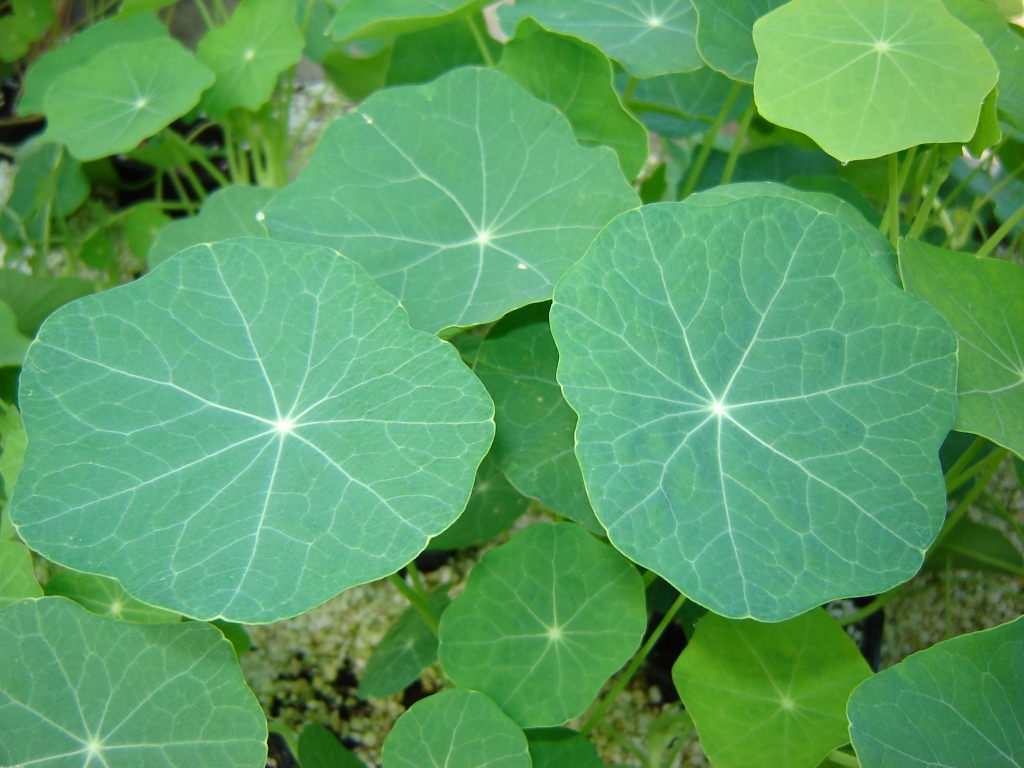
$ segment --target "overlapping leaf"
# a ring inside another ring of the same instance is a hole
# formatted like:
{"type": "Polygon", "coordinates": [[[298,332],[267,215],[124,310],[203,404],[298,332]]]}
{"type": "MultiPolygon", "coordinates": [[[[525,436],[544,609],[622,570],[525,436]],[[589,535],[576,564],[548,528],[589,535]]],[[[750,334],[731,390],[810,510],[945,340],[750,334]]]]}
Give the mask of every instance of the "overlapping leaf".
{"type": "Polygon", "coordinates": [[[757,57],[752,35],[753,25],[757,20],[789,0],[691,0],[698,14],[697,33],[696,37],[698,50],[709,66],[735,80],[753,83],[757,57]]]}
{"type": "Polygon", "coordinates": [[[13,309],[18,320],[18,330],[26,336],[34,336],[43,320],[56,309],[70,301],[92,293],[94,288],[89,281],[72,277],[52,278],[27,275],[15,268],[0,269],[0,299],[13,309]]]}
{"type": "Polygon", "coordinates": [[[337,40],[349,40],[385,37],[414,31],[445,23],[459,18],[468,17],[487,4],[487,0],[346,0],[338,5],[338,11],[327,31],[337,40]]]}
{"type": "Polygon", "coordinates": [[[555,728],[531,729],[526,732],[533,768],[598,768],[604,768],[604,764],[601,760],[593,743],[579,732],[567,728],[559,727],[555,728]]]}
{"type": "Polygon", "coordinates": [[[301,613],[350,586],[388,575],[416,555],[460,514],[493,434],[492,405],[485,391],[449,345],[408,327],[405,312],[352,262],[327,249],[249,238],[192,248],[129,286],[78,301],[59,311],[44,325],[24,367],[20,392],[30,444],[11,513],[25,541],[52,560],[77,570],[115,577],[132,594],[150,604],[196,617],[256,623],[301,613]]]}
{"type": "MultiPolygon", "coordinates": [[[[704,67],[691,73],[667,75],[638,81],[632,89],[629,100],[630,106],[651,130],[670,136],[683,136],[706,131],[719,113],[723,110],[734,84],[728,77],[708,67],[704,67]]],[[[752,98],[752,89],[745,88],[734,100],[726,119],[735,119],[746,109],[752,98]]],[[[619,79],[623,88],[628,88],[628,80],[619,79]]]]}
{"type": "Polygon", "coordinates": [[[298,757],[301,761],[302,768],[366,768],[365,764],[351,752],[346,749],[331,732],[321,725],[315,723],[311,723],[304,726],[298,741],[298,757]]]}
{"type": "Polygon", "coordinates": [[[424,83],[435,79],[451,69],[467,65],[480,66],[487,64],[480,47],[485,45],[492,59],[498,59],[501,55],[501,44],[480,32],[483,26],[482,20],[471,21],[463,19],[398,36],[390,50],[390,60],[387,65],[386,85],[398,85],[424,83]]]}
{"type": "Polygon", "coordinates": [[[11,366],[20,366],[25,356],[30,340],[21,334],[17,326],[17,319],[12,309],[4,302],[0,300],[0,367],[11,366]]]}
{"type": "Polygon", "coordinates": [[[115,619],[145,623],[161,623],[176,622],[180,620],[180,616],[145,604],[131,597],[115,580],[90,574],[85,574],[70,570],[63,570],[50,578],[43,587],[47,596],[61,596],[72,600],[93,613],[115,619]]]}
{"type": "Polygon", "coordinates": [[[0,541],[0,609],[24,599],[43,596],[43,590],[35,580],[31,553],[22,544],[11,541],[0,541]]]}
{"type": "Polygon", "coordinates": [[[61,145],[30,141],[19,149],[16,158],[18,169],[8,198],[0,209],[0,234],[7,242],[9,247],[18,242],[25,243],[44,240],[53,223],[53,217],[66,217],[78,209],[89,195],[90,185],[79,164],[61,145]]]}

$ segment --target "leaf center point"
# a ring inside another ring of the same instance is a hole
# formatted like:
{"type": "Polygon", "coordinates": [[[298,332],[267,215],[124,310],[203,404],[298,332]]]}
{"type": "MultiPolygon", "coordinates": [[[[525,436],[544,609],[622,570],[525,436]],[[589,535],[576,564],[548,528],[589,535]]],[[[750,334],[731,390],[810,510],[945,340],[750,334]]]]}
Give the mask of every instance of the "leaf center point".
{"type": "Polygon", "coordinates": [[[547,635],[552,642],[559,642],[563,637],[562,628],[556,625],[548,628],[547,635]]]}
{"type": "Polygon", "coordinates": [[[720,418],[726,416],[728,412],[727,406],[723,403],[716,400],[712,402],[711,406],[711,410],[714,415],[720,418]]]}
{"type": "Polygon", "coordinates": [[[662,26],[663,22],[662,18],[658,16],[652,16],[647,18],[647,24],[652,28],[658,28],[662,26]]]}
{"type": "Polygon", "coordinates": [[[875,51],[881,54],[885,54],[889,52],[892,48],[892,44],[888,41],[884,40],[875,41],[874,46],[875,51]]]}
{"type": "Polygon", "coordinates": [[[274,428],[283,435],[291,433],[295,425],[293,420],[289,418],[284,418],[274,423],[274,428]]]}

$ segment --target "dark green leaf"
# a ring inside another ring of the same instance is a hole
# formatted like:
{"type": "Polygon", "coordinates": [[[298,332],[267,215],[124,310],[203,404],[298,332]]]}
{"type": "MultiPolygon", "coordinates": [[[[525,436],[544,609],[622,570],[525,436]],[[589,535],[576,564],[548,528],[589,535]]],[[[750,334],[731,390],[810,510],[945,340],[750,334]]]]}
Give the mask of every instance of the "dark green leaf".
{"type": "Polygon", "coordinates": [[[132,598],[115,580],[99,576],[68,570],[63,570],[50,578],[43,587],[47,596],[62,596],[72,600],[93,613],[115,619],[144,623],[161,623],[176,622],[180,620],[179,615],[155,608],[132,598]]]}
{"type": "Polygon", "coordinates": [[[33,277],[14,269],[0,269],[0,299],[9,305],[14,311],[18,319],[18,329],[26,336],[33,336],[45,318],[62,305],[93,292],[93,285],[88,281],[71,277],[61,278],[33,277]]]}
{"type": "Polygon", "coordinates": [[[132,207],[125,216],[122,223],[126,245],[134,257],[145,260],[152,244],[161,230],[172,221],[170,217],[165,214],[160,206],[153,202],[143,202],[132,207]]]}
{"type": "Polygon", "coordinates": [[[470,16],[487,4],[488,0],[344,0],[337,4],[338,11],[327,31],[337,40],[352,40],[366,38],[378,38],[412,32],[470,16]]]}
{"type": "MultiPolygon", "coordinates": [[[[387,85],[417,84],[430,81],[457,67],[486,64],[473,31],[474,22],[483,29],[483,20],[473,21],[465,19],[400,36],[394,41],[386,80],[387,85]]],[[[482,38],[494,60],[501,56],[501,45],[489,37],[482,38]]]]}
{"type": "MultiPolygon", "coordinates": [[[[628,101],[630,106],[651,130],[667,136],[687,136],[706,131],[723,108],[734,84],[728,77],[707,67],[689,73],[668,75],[638,81],[633,89],[628,101]]],[[[728,114],[730,120],[739,117],[749,104],[752,97],[752,89],[744,88],[740,95],[736,98],[728,114]]],[[[628,81],[620,77],[620,86],[628,89],[628,81]]]]}
{"type": "Polygon", "coordinates": [[[530,754],[534,768],[604,768],[604,764],[601,760],[593,743],[579,732],[566,728],[556,728],[532,729],[526,731],[530,754]]]}
{"type": "Polygon", "coordinates": [[[697,35],[697,47],[703,59],[713,68],[736,80],[753,83],[757,57],[751,30],[756,20],[789,0],[692,0],[698,14],[697,35]]]}
{"type": "Polygon", "coordinates": [[[83,243],[78,255],[81,261],[91,268],[102,271],[114,266],[116,259],[112,237],[102,228],[97,231],[83,243]]]}
{"type": "Polygon", "coordinates": [[[89,194],[90,186],[77,161],[59,144],[31,142],[20,149],[17,158],[18,166],[10,196],[0,210],[0,234],[9,242],[31,243],[43,239],[54,217],[66,217],[80,207],[89,194]]]}
{"type": "Polygon", "coordinates": [[[232,645],[237,657],[241,657],[253,649],[253,645],[250,637],[244,626],[220,620],[216,620],[209,622],[212,626],[216,627],[222,634],[232,645]]]}
{"type": "Polygon", "coordinates": [[[349,750],[345,749],[332,732],[320,725],[313,723],[304,726],[298,741],[298,757],[302,768],[366,768],[365,764],[349,750]]]}
{"type": "Polygon", "coordinates": [[[950,568],[1010,574],[1024,576],[1024,558],[1016,547],[1001,530],[966,518],[959,521],[938,547],[930,552],[924,568],[940,571],[950,568]]]}
{"type": "Polygon", "coordinates": [[[11,366],[20,366],[24,359],[30,340],[21,334],[17,327],[17,319],[12,309],[4,302],[0,300],[0,367],[11,366]]]}

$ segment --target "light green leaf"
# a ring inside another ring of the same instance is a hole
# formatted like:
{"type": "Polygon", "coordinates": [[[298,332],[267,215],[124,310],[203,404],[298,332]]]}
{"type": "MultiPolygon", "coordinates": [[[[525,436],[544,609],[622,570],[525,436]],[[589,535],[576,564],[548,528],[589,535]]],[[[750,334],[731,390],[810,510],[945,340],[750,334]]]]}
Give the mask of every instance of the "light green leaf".
{"type": "Polygon", "coordinates": [[[1012,19],[1017,16],[1021,15],[1024,10],[1021,0],[984,0],[985,3],[994,9],[1005,19],[1012,19]]]}
{"type": "Polygon", "coordinates": [[[339,41],[366,38],[379,38],[416,31],[470,16],[487,4],[488,0],[343,0],[337,4],[338,10],[327,32],[339,41]]]}
{"type": "Polygon", "coordinates": [[[81,573],[70,570],[63,570],[50,578],[43,587],[47,596],[61,596],[72,600],[93,613],[115,619],[144,623],[159,623],[176,622],[180,620],[180,616],[145,604],[129,596],[115,580],[96,575],[81,573]]]}
{"type": "Polygon", "coordinates": [[[559,725],[583,713],[611,675],[625,663],[640,645],[647,623],[642,579],[636,569],[619,553],[573,523],[539,523],[527,527],[508,543],[486,552],[470,574],[465,588],[441,617],[439,657],[445,671],[456,685],[484,692],[523,728],[559,725]]]}
{"type": "Polygon", "coordinates": [[[176,40],[156,38],[145,42],[117,45],[101,53],[84,65],[67,72],[58,78],[46,93],[43,110],[47,118],[46,139],[65,144],[73,156],[83,161],[128,151],[194,107],[200,95],[213,81],[213,72],[195,60],[176,40]]]}
{"type": "Polygon", "coordinates": [[[568,118],[580,143],[585,146],[608,146],[616,151],[622,171],[627,178],[635,178],[647,160],[649,139],[646,130],[640,122],[624,109],[614,88],[611,63],[600,50],[578,39],[549,32],[531,19],[526,18],[517,26],[515,38],[507,44],[498,68],[538,98],[555,106],[568,118]]]}
{"type": "Polygon", "coordinates": [[[366,768],[365,764],[357,757],[343,746],[332,732],[319,724],[311,723],[304,726],[298,741],[298,755],[302,768],[366,768]]]}
{"type": "Polygon", "coordinates": [[[474,23],[493,60],[501,56],[501,44],[480,32],[484,23],[479,16],[401,35],[394,41],[387,70],[386,85],[398,85],[422,83],[435,79],[451,69],[468,65],[486,65],[474,28],[474,23]]]}
{"type": "Polygon", "coordinates": [[[43,598],[16,603],[0,612],[0,696],[0,719],[4,724],[4,738],[0,740],[0,764],[61,768],[75,766],[194,768],[198,765],[222,768],[263,768],[266,756],[267,723],[257,701],[245,684],[232,649],[216,629],[201,623],[150,625],[122,622],[94,615],[65,598],[43,598]]]}
{"type": "Polygon", "coordinates": [[[863,683],[850,697],[848,713],[853,744],[863,768],[880,768],[897,765],[901,768],[924,768],[943,764],[960,768],[1017,768],[1024,763],[1024,616],[1008,624],[948,640],[912,656],[863,683]]]}
{"type": "Polygon", "coordinates": [[[147,259],[151,269],[175,254],[195,245],[216,242],[238,237],[267,237],[266,229],[262,222],[262,210],[276,194],[276,190],[260,187],[234,185],[223,188],[210,195],[197,216],[175,220],[160,230],[149,249],[147,259]]]}
{"type": "Polygon", "coordinates": [[[17,30],[22,39],[32,42],[36,42],[42,39],[50,28],[57,22],[52,0],[12,0],[11,6],[17,30]]]}
{"type": "MultiPolygon", "coordinates": [[[[411,606],[402,613],[373,650],[359,685],[358,695],[363,698],[371,697],[384,698],[398,693],[417,680],[424,670],[438,659],[438,639],[416,609],[411,606]]],[[[441,616],[450,602],[445,592],[429,593],[427,604],[434,616],[441,616]]]]}
{"type": "Polygon", "coordinates": [[[121,18],[131,17],[139,14],[148,13],[154,13],[177,2],[177,0],[123,0],[120,4],[117,16],[121,18]]]}
{"type": "Polygon", "coordinates": [[[642,78],[671,73],[692,71],[704,66],[695,42],[697,14],[690,0],[519,0],[514,5],[500,8],[499,12],[502,28],[510,37],[520,21],[529,15],[548,30],[577,37],[595,45],[621,64],[633,77],[642,78]]]}
{"type": "Polygon", "coordinates": [[[548,324],[548,304],[529,306],[510,314],[493,327],[477,353],[474,371],[484,384],[495,403],[497,428],[492,453],[495,462],[521,493],[535,498],[558,514],[569,518],[600,534],[604,532],[588,501],[580,467],[574,452],[577,417],[564,398],[556,378],[558,355],[548,324]]]}
{"type": "Polygon", "coordinates": [[[105,229],[99,228],[82,245],[78,254],[79,259],[86,265],[96,270],[101,271],[107,270],[114,265],[116,258],[113,239],[105,229]]]}
{"type": "Polygon", "coordinates": [[[301,57],[304,45],[303,35],[295,20],[295,0],[242,0],[223,27],[210,30],[197,45],[196,58],[212,70],[216,78],[212,87],[204,93],[199,108],[215,119],[223,119],[232,108],[241,107],[254,112],[268,101],[280,73],[297,63],[301,57]]]}
{"type": "Polygon", "coordinates": [[[603,231],[581,262],[558,283],[550,323],[561,356],[558,377],[568,402],[579,414],[576,449],[592,505],[613,544],[629,558],[655,571],[694,601],[726,616],[779,622],[834,598],[884,592],[916,573],[945,516],[945,494],[937,454],[955,414],[956,342],[936,310],[899,290],[878,268],[860,233],[836,216],[799,201],[782,197],[752,197],[721,205],[657,204],[620,216],[603,231]]]}
{"type": "Polygon", "coordinates": [[[0,269],[0,299],[9,305],[14,311],[18,319],[18,328],[24,336],[34,336],[42,322],[47,316],[59,307],[75,299],[93,293],[92,283],[86,280],[71,277],[57,278],[30,276],[15,269],[0,269]]]}
{"type": "Polygon", "coordinates": [[[15,532],[7,514],[7,503],[13,491],[22,465],[27,444],[27,436],[19,412],[14,406],[0,402],[0,478],[3,484],[3,495],[0,504],[0,542],[14,540],[15,532]]]}
{"type": "Polygon", "coordinates": [[[696,39],[699,52],[709,66],[733,79],[753,84],[757,57],[752,35],[753,25],[757,20],[789,0],[691,0],[696,9],[698,17],[696,39]]]}
{"type": "Polygon", "coordinates": [[[494,463],[491,453],[480,465],[472,493],[467,507],[453,525],[431,540],[428,549],[435,550],[456,549],[470,546],[488,541],[505,530],[526,511],[531,499],[519,493],[494,463]]]}
{"type": "Polygon", "coordinates": [[[995,89],[988,94],[983,102],[976,131],[973,137],[966,145],[971,154],[980,157],[984,151],[996,145],[1002,137],[1002,133],[997,112],[998,91],[995,89]]]}
{"type": "Polygon", "coordinates": [[[380,285],[398,297],[409,312],[413,326],[433,332],[492,321],[522,305],[550,298],[554,282],[580,257],[599,230],[616,214],[636,206],[639,201],[618,168],[614,153],[606,148],[580,148],[567,121],[552,107],[532,97],[505,75],[488,69],[462,68],[426,85],[388,89],[372,96],[355,111],[336,121],[325,133],[308,167],[266,207],[266,225],[273,238],[331,246],[362,265],[380,285]]]}
{"type": "Polygon", "coordinates": [[[555,728],[531,729],[526,732],[533,768],[598,768],[604,768],[604,764],[601,760],[593,743],[580,733],[568,728],[559,727],[555,728]]]}
{"type": "Polygon", "coordinates": [[[75,302],[48,319],[32,347],[21,377],[21,402],[30,445],[10,514],[24,540],[51,560],[76,570],[115,577],[137,599],[193,617],[260,623],[302,613],[348,587],[389,575],[421,552],[429,539],[449,526],[465,506],[477,467],[493,439],[492,405],[484,389],[447,343],[409,328],[404,310],[351,262],[328,249],[247,238],[194,247],[134,283],[75,302]]]}
{"type": "MultiPolygon", "coordinates": [[[[686,136],[706,131],[723,108],[734,84],[728,77],[707,66],[690,73],[668,75],[638,81],[633,89],[629,102],[630,106],[651,130],[669,136],[686,136]]],[[[752,97],[752,89],[745,88],[735,100],[727,119],[734,119],[740,116],[749,104],[752,97]]],[[[622,88],[628,88],[628,81],[620,77],[622,88]]]]}
{"type": "Polygon", "coordinates": [[[950,568],[1010,574],[1024,576],[1024,557],[1015,545],[1009,540],[1004,532],[992,526],[975,522],[968,518],[962,518],[942,541],[938,547],[930,551],[924,568],[942,572],[950,568]]]}
{"type": "Polygon", "coordinates": [[[717,768],[746,768],[753,765],[775,765],[790,768],[815,768],[830,751],[849,742],[845,713],[847,699],[856,686],[871,675],[871,670],[850,638],[824,610],[818,609],[778,624],[731,620],[709,613],[697,623],[696,631],[673,667],[673,679],[683,702],[694,719],[704,752],[717,768]]]}
{"type": "Polygon", "coordinates": [[[94,58],[115,45],[134,42],[153,41],[169,38],[169,33],[156,16],[150,12],[127,19],[108,19],[76,34],[60,47],[48,52],[33,63],[26,74],[17,111],[23,115],[43,112],[45,97],[51,86],[63,75],[87,64],[94,58]]]}
{"type": "Polygon", "coordinates": [[[20,543],[9,541],[0,541],[0,609],[26,598],[42,597],[44,592],[34,578],[32,557],[28,549],[20,543]]]}
{"type": "Polygon", "coordinates": [[[900,245],[900,267],[907,290],[934,305],[948,321],[959,339],[958,407],[954,429],[984,436],[1024,457],[1024,302],[1024,268],[1011,262],[943,250],[919,241],[903,241],[900,245]]]}
{"type": "Polygon", "coordinates": [[[4,302],[0,300],[0,367],[9,366],[20,366],[24,359],[30,340],[21,334],[17,327],[17,319],[12,309],[4,302]]]}
{"type": "Polygon", "coordinates": [[[145,259],[154,241],[161,230],[171,222],[171,218],[154,202],[147,201],[138,204],[129,209],[122,223],[125,242],[130,252],[137,258],[145,259]]]}
{"type": "Polygon", "coordinates": [[[502,768],[532,768],[526,738],[521,729],[500,710],[495,703],[482,693],[457,688],[444,690],[418,702],[400,717],[385,741],[382,754],[384,768],[502,768]]]}
{"type": "Polygon", "coordinates": [[[752,34],[759,57],[754,83],[755,98],[760,114],[774,123],[808,134],[827,152],[842,161],[877,157],[923,143],[966,142],[974,135],[982,101],[995,85],[999,71],[981,40],[947,11],[940,0],[856,0],[793,0],[756,21],[752,34]]]}
{"type": "Polygon", "coordinates": [[[34,141],[22,146],[16,158],[18,166],[10,196],[0,210],[0,234],[9,244],[17,242],[26,243],[42,240],[55,217],[66,217],[80,207],[90,193],[90,185],[79,164],[61,145],[34,141]]]}
{"type": "Polygon", "coordinates": [[[11,14],[0,18],[0,61],[9,63],[17,61],[27,53],[31,43],[20,35],[15,18],[11,14]]]}

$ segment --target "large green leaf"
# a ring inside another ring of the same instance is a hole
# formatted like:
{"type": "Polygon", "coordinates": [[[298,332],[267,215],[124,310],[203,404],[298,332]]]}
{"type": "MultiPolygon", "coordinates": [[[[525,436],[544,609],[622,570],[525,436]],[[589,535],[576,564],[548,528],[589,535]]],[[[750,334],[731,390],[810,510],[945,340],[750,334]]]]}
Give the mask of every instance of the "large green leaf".
{"type": "Polygon", "coordinates": [[[20,543],[9,541],[0,541],[0,609],[26,598],[42,597],[44,592],[34,578],[32,556],[28,549],[20,543]]]}
{"type": "Polygon", "coordinates": [[[445,690],[418,702],[399,718],[385,741],[382,755],[384,768],[507,768],[532,768],[526,738],[521,729],[500,710],[495,703],[482,693],[457,688],[445,690]]]}
{"type": "Polygon", "coordinates": [[[549,30],[577,37],[595,45],[621,64],[633,76],[641,78],[677,72],[693,71],[703,66],[695,41],[697,14],[690,0],[519,0],[514,5],[501,8],[498,13],[503,29],[510,36],[522,18],[529,16],[549,30]]]}
{"type": "Polygon", "coordinates": [[[222,27],[210,30],[197,45],[196,58],[212,70],[216,78],[213,86],[203,94],[199,107],[214,118],[223,118],[232,108],[239,107],[255,111],[268,101],[280,73],[298,62],[304,48],[304,38],[295,20],[295,0],[243,0],[235,9],[227,23],[222,27]]]}
{"type": "Polygon", "coordinates": [[[1018,768],[1024,764],[1024,617],[1002,626],[948,640],[916,654],[862,684],[850,697],[848,713],[853,744],[863,768],[955,766],[959,768],[1018,768]]]}
{"type": "Polygon", "coordinates": [[[81,573],[71,570],[63,570],[50,578],[43,587],[47,596],[61,596],[72,600],[93,613],[115,619],[145,623],[159,623],[176,622],[180,620],[180,616],[145,604],[131,597],[115,580],[99,576],[81,573]]]}
{"type": "Polygon", "coordinates": [[[531,729],[526,732],[533,768],[604,768],[604,764],[601,760],[593,743],[582,734],[568,728],[559,727],[555,728],[531,729]]]}
{"type": "Polygon", "coordinates": [[[876,157],[928,142],[968,142],[974,134],[982,101],[995,85],[999,71],[981,40],[947,11],[940,0],[793,0],[759,19],[752,29],[759,59],[754,81],[755,97],[760,113],[771,122],[808,134],[828,153],[843,161],[876,157]]]}
{"type": "Polygon", "coordinates": [[[34,336],[42,322],[49,314],[64,304],[93,292],[92,283],[86,280],[71,277],[55,278],[28,276],[17,269],[0,269],[0,299],[13,309],[18,319],[18,327],[21,333],[27,336],[34,336]]]}
{"type": "Polygon", "coordinates": [[[470,16],[487,4],[488,0],[343,0],[337,3],[338,11],[326,32],[338,40],[348,40],[385,37],[419,30],[470,16]]]}
{"type": "Polygon", "coordinates": [[[405,311],[354,264],[328,249],[242,238],[188,250],[132,284],[77,301],[50,317],[30,350],[21,378],[21,401],[30,444],[10,514],[27,544],[54,561],[76,570],[115,577],[133,595],[151,604],[198,618],[220,617],[245,623],[266,622],[305,611],[350,586],[386,576],[414,557],[461,513],[493,434],[492,403],[450,345],[408,327],[405,311]]]}
{"type": "Polygon", "coordinates": [[[737,621],[706,613],[673,668],[673,679],[683,701],[694,720],[704,752],[717,768],[744,768],[755,765],[815,768],[830,751],[849,742],[845,706],[852,690],[872,674],[855,644],[826,612],[818,608],[783,623],[765,624],[749,620],[737,621]]]}
{"type": "Polygon", "coordinates": [[[580,467],[574,452],[577,417],[564,398],[556,378],[558,355],[548,324],[548,304],[536,304],[512,313],[495,325],[478,351],[473,368],[495,402],[497,430],[492,455],[496,464],[522,493],[535,498],[557,513],[582,524],[596,533],[604,533],[588,501],[580,467]]]}
{"type": "Polygon", "coordinates": [[[65,598],[43,598],[18,603],[0,611],[0,655],[6,662],[0,666],[0,722],[4,723],[0,747],[0,764],[63,768],[73,766],[101,766],[113,768],[217,766],[221,768],[263,768],[266,756],[267,723],[257,701],[244,682],[232,649],[217,630],[202,623],[149,625],[121,622],[94,615],[65,598]]]}
{"type": "MultiPolygon", "coordinates": [[[[669,136],[686,136],[706,131],[725,105],[734,84],[728,77],[708,67],[704,67],[694,72],[661,76],[638,81],[630,93],[629,104],[651,130],[669,136]]],[[[744,88],[734,101],[727,115],[728,120],[736,118],[746,109],[752,98],[752,89],[744,88]]],[[[623,88],[629,88],[627,79],[620,79],[623,88]]]]}
{"type": "Polygon", "coordinates": [[[20,333],[17,327],[17,319],[12,309],[4,302],[0,300],[0,367],[11,366],[20,366],[25,356],[30,340],[20,333]]]}
{"type": "Polygon", "coordinates": [[[324,135],[307,169],[267,206],[265,223],[272,237],[331,246],[364,266],[382,287],[399,297],[408,310],[414,327],[436,332],[449,327],[468,327],[497,319],[516,307],[550,298],[553,284],[583,253],[597,232],[615,215],[639,203],[619,170],[614,153],[606,148],[580,148],[566,119],[550,106],[534,98],[505,75],[488,69],[462,68],[426,85],[389,89],[370,97],[358,110],[338,120],[324,135]]]}
{"type": "Polygon", "coordinates": [[[900,245],[900,267],[907,290],[934,305],[949,323],[959,338],[958,405],[955,428],[960,431],[984,436],[1024,457],[1024,301],[1024,267],[1006,261],[943,250],[919,241],[903,241],[900,245]]]}
{"type": "Polygon", "coordinates": [[[535,96],[555,106],[569,119],[580,143],[586,146],[606,145],[615,150],[626,178],[635,178],[648,158],[649,142],[647,131],[640,122],[624,109],[614,88],[611,63],[600,50],[578,39],[549,32],[527,17],[517,26],[515,38],[506,45],[499,68],[535,96]]]}
{"type": "Polygon", "coordinates": [[[730,617],[780,621],[834,598],[885,591],[915,574],[945,515],[945,496],[937,453],[955,414],[956,340],[939,314],[924,302],[901,291],[882,274],[858,231],[835,216],[798,200],[781,197],[752,197],[721,205],[657,204],[620,216],[603,231],[582,261],[560,281],[551,312],[552,331],[561,355],[558,376],[567,400],[579,414],[577,450],[591,503],[614,545],[633,560],[650,568],[700,604],[730,617]]]}
{"type": "Polygon", "coordinates": [[[752,35],[753,25],[757,20],[789,0],[691,0],[698,14],[697,33],[696,37],[698,50],[709,66],[737,80],[753,84],[757,57],[752,35]]]}
{"type": "Polygon", "coordinates": [[[457,685],[486,693],[521,727],[543,727],[561,724],[583,713],[607,680],[638,648],[646,626],[644,586],[637,570],[616,551],[573,523],[537,524],[526,527],[511,542],[486,552],[470,574],[465,588],[441,617],[439,655],[444,670],[457,685]]]}

